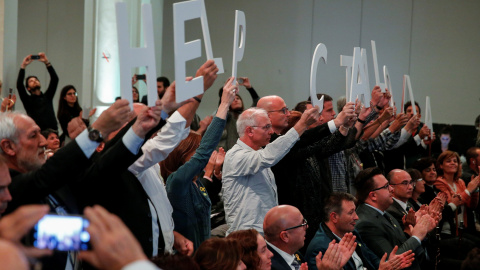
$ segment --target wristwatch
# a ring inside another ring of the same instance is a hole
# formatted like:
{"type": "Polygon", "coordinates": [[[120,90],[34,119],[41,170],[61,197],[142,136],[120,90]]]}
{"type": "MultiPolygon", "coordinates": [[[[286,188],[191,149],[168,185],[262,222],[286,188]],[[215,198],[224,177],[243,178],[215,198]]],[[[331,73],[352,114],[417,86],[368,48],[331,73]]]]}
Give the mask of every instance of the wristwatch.
{"type": "Polygon", "coordinates": [[[88,127],[88,136],[90,140],[97,142],[103,142],[104,139],[99,131],[91,127],[88,127]]]}

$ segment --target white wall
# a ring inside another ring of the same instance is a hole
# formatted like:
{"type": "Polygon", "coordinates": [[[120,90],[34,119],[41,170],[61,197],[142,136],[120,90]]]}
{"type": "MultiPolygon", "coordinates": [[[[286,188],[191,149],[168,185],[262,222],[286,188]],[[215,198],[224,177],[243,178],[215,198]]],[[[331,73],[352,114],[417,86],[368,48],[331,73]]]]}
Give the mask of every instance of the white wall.
{"type": "MultiPolygon", "coordinates": [[[[400,105],[401,99],[402,78],[405,73],[410,75],[416,101],[424,108],[427,94],[431,97],[433,120],[437,123],[450,123],[472,125],[478,113],[480,92],[475,80],[478,75],[474,65],[479,62],[478,45],[480,41],[480,1],[465,0],[452,2],[447,0],[411,1],[378,0],[294,1],[275,1],[271,0],[241,1],[225,0],[221,1],[205,0],[214,56],[223,58],[226,74],[220,75],[211,92],[206,94],[199,111],[201,117],[211,113],[218,102],[218,90],[229,75],[231,69],[235,8],[244,11],[246,15],[246,48],[243,60],[238,67],[238,76],[249,76],[260,95],[277,94],[283,97],[290,108],[308,96],[310,66],[315,46],[323,42],[328,48],[328,64],[319,66],[317,91],[332,95],[335,100],[345,93],[345,69],[339,66],[340,55],[352,55],[354,45],[367,48],[370,80],[370,86],[375,85],[370,39],[376,41],[379,66],[387,65],[392,81],[395,101],[400,105]]],[[[165,1],[162,75],[174,79],[173,48],[172,3],[177,1],[165,1]]],[[[199,19],[187,23],[187,39],[201,38],[199,19]]],[[[204,53],[202,59],[190,61],[187,65],[187,72],[192,75],[205,59],[204,53]]],[[[249,95],[244,91],[242,98],[249,95]]],[[[247,96],[246,105],[251,103],[247,96]]]]}
{"type": "MultiPolygon", "coordinates": [[[[370,84],[374,86],[374,75],[370,44],[371,39],[376,40],[379,66],[387,65],[393,81],[394,98],[399,105],[403,74],[410,74],[416,99],[424,109],[426,95],[431,96],[433,122],[471,125],[478,114],[480,92],[475,82],[478,74],[474,67],[479,61],[480,55],[477,51],[480,43],[480,1],[464,0],[454,2],[447,0],[402,1],[388,0],[307,0],[297,1],[275,0],[239,1],[227,0],[219,1],[205,0],[214,56],[223,58],[226,73],[220,76],[200,106],[199,115],[204,116],[213,112],[218,104],[218,90],[231,72],[231,65],[235,8],[244,11],[247,19],[246,49],[243,61],[238,65],[238,76],[249,76],[260,95],[277,94],[283,97],[290,108],[308,96],[310,66],[314,48],[320,42],[326,44],[328,51],[328,64],[319,66],[317,90],[331,95],[336,99],[345,93],[345,69],[339,66],[339,54],[352,55],[354,46],[367,47],[370,79],[370,84]]],[[[85,91],[82,86],[83,54],[84,0],[19,0],[18,11],[18,43],[17,66],[9,67],[17,71],[23,56],[45,50],[60,77],[59,88],[70,83],[85,91]]],[[[163,52],[157,59],[162,61],[162,75],[174,79],[172,3],[179,1],[165,0],[163,7],[154,4],[154,14],[163,14],[163,29],[156,29],[163,37],[163,43],[156,46],[163,52]]],[[[27,74],[38,74],[43,86],[47,84],[48,76],[44,67],[36,62],[27,68],[27,74]]],[[[202,38],[199,19],[187,23],[187,39],[202,38]]],[[[187,71],[191,76],[205,60],[205,53],[202,58],[187,63],[187,71]]],[[[247,105],[252,102],[245,90],[242,95],[247,105]]]]}

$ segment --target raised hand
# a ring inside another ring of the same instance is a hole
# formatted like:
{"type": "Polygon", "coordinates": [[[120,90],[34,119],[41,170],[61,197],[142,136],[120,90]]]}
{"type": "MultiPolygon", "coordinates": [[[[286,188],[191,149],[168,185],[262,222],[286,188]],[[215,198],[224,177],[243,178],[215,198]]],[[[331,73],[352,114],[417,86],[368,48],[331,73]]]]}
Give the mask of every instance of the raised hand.
{"type": "Polygon", "coordinates": [[[239,83],[239,85],[244,86],[247,88],[252,88],[250,81],[248,77],[240,77],[238,78],[243,80],[243,83],[239,83]]]}
{"type": "Polygon", "coordinates": [[[214,60],[208,60],[197,70],[196,75],[196,77],[201,76],[205,77],[204,78],[204,91],[205,91],[211,87],[217,77],[218,68],[215,63],[214,60]]]}
{"type": "Polygon", "coordinates": [[[305,110],[300,119],[295,125],[294,127],[296,131],[297,131],[299,135],[303,134],[303,133],[308,127],[309,126],[314,123],[317,122],[319,115],[318,106],[315,106],[315,107],[305,110]]]}
{"type": "Polygon", "coordinates": [[[31,58],[32,55],[30,54],[31,55],[27,55],[24,59],[21,65],[21,68],[24,69],[33,61],[31,58]]]}
{"type": "Polygon", "coordinates": [[[206,166],[204,169],[204,178],[210,181],[212,181],[212,179],[211,179],[214,169],[215,163],[217,156],[217,152],[215,149],[212,153],[206,166]]]}
{"type": "Polygon", "coordinates": [[[140,137],[140,138],[144,138],[147,133],[153,128],[159,124],[162,107],[161,105],[162,103],[161,99],[156,101],[156,106],[150,107],[152,108],[147,107],[143,108],[137,117],[135,122],[132,127],[132,128],[136,135],[140,137]]]}
{"type": "MultiPolygon", "coordinates": [[[[168,114],[175,111],[176,110],[180,107],[194,100],[193,98],[185,100],[180,103],[176,103],[176,96],[175,98],[176,87],[175,80],[166,90],[161,100],[162,102],[162,109],[168,114]]],[[[192,79],[190,76],[187,80],[188,81],[192,79]]]]}
{"type": "Polygon", "coordinates": [[[104,111],[102,113],[96,121],[92,125],[93,128],[101,132],[103,138],[107,138],[110,133],[117,130],[123,126],[132,116],[130,112],[129,102],[124,99],[119,99],[114,104],[104,111]]]}

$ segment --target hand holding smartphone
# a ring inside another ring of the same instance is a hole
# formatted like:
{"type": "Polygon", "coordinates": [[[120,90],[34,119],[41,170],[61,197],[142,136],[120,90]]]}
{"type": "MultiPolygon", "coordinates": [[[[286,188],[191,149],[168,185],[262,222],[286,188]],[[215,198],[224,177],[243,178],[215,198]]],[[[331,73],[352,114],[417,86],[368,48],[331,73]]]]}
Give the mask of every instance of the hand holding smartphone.
{"type": "Polygon", "coordinates": [[[34,247],[41,249],[48,249],[62,251],[71,251],[86,250],[90,248],[89,242],[90,236],[86,229],[90,223],[84,217],[77,215],[64,215],[48,214],[38,221],[32,231],[32,242],[34,247]]]}

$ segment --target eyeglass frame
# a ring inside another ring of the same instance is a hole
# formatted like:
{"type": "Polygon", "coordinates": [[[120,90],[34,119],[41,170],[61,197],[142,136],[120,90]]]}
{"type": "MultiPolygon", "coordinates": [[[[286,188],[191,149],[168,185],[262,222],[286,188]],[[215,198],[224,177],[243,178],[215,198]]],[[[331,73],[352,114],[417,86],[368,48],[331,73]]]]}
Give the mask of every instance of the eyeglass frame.
{"type": "Polygon", "coordinates": [[[272,127],[272,125],[270,124],[268,124],[264,126],[249,126],[252,127],[259,127],[263,129],[265,131],[267,131],[271,129],[272,127]]]}
{"type": "Polygon", "coordinates": [[[268,111],[268,113],[273,112],[281,112],[286,115],[289,110],[288,107],[283,107],[283,108],[278,110],[274,110],[268,111]]]}
{"type": "Polygon", "coordinates": [[[383,189],[387,189],[388,191],[388,189],[391,184],[387,182],[386,185],[383,186],[375,189],[371,190],[371,192],[376,191],[383,189]]]}
{"type": "Polygon", "coordinates": [[[304,227],[308,225],[308,223],[306,219],[304,217],[302,223],[303,221],[303,223],[299,225],[287,228],[281,231],[286,231],[294,229],[301,227],[304,227]]]}
{"type": "Polygon", "coordinates": [[[391,186],[402,185],[406,186],[407,187],[408,185],[412,185],[410,186],[415,187],[416,183],[416,181],[412,180],[408,181],[410,180],[403,180],[402,182],[395,184],[390,184],[391,186]]]}

